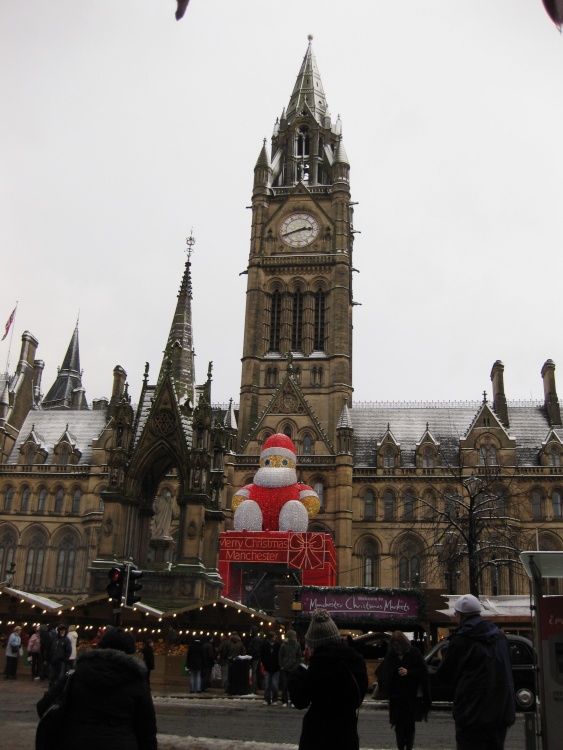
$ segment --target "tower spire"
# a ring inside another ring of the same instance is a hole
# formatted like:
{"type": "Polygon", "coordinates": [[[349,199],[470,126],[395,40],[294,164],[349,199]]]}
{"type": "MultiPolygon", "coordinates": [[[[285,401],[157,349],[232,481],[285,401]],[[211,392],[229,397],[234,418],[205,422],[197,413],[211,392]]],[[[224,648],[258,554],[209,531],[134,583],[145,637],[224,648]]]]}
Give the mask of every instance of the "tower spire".
{"type": "Polygon", "coordinates": [[[191,259],[196,241],[192,230],[186,240],[186,247],[187,259],[181,285],[178,293],[176,307],[164,353],[163,360],[159,376],[159,382],[165,373],[169,371],[175,383],[178,397],[182,399],[186,398],[193,404],[195,374],[194,369],[194,360],[191,303],[192,298],[191,259]]]}
{"type": "Polygon", "coordinates": [[[79,338],[78,319],[61,367],[58,371],[57,377],[42,403],[42,409],[54,409],[58,408],[71,409],[87,409],[88,407],[84,394],[81,378],[82,373],[80,367],[79,338]]]}
{"type": "Polygon", "coordinates": [[[312,114],[319,125],[325,126],[325,118],[328,107],[318,68],[312,47],[313,35],[308,35],[309,42],[290,100],[287,110],[287,120],[291,122],[302,113],[312,114]]]}

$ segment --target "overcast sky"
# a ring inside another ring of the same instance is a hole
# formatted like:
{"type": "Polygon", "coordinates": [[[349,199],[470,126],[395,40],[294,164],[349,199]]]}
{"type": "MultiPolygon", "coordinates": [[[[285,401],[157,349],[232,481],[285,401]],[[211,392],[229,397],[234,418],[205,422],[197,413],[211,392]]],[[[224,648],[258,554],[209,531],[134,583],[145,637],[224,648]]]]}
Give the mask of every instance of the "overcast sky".
{"type": "MultiPolygon", "coordinates": [[[[563,397],[563,355],[561,278],[563,239],[563,40],[545,12],[541,0],[231,0],[192,0],[182,22],[174,20],[175,0],[0,0],[0,325],[19,301],[9,371],[17,365],[22,331],[29,330],[39,341],[38,357],[45,361],[43,392],[51,386],[79,316],[82,374],[88,400],[110,394],[114,365],[126,368],[134,402],[139,397],[145,361],[150,363],[150,383],[157,378],[185,262],[185,239],[192,227],[197,241],[193,261],[193,311],[197,382],[204,382],[208,361],[214,360],[213,402],[238,401],[247,276],[240,276],[248,261],[253,168],[263,143],[289,99],[310,35],[332,116],[341,115],[345,147],[351,164],[352,198],[359,202],[355,212],[354,286],[354,384],[356,401],[480,399],[483,391],[491,392],[490,372],[495,359],[503,360],[508,399],[544,398],[540,369],[548,357],[561,366],[556,375],[563,397]]],[[[10,337],[0,344],[0,370],[5,370],[10,337]]]]}

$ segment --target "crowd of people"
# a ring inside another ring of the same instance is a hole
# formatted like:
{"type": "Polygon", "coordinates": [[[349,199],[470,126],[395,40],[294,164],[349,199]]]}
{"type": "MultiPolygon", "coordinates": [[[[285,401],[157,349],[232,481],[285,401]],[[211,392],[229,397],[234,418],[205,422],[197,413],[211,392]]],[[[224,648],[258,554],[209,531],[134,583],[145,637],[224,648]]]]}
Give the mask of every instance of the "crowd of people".
{"type": "MultiPolygon", "coordinates": [[[[264,634],[256,626],[244,642],[236,631],[215,644],[212,638],[194,637],[189,644],[186,662],[192,693],[202,693],[210,687],[218,669],[224,692],[233,693],[233,662],[245,660],[246,679],[255,694],[262,688],[264,705],[276,705],[281,694],[281,706],[307,710],[303,720],[298,750],[359,750],[358,713],[369,686],[365,661],[350,639],[345,642],[329,613],[321,609],[314,612],[303,641],[290,629],[282,640],[274,631],[264,634]]],[[[41,626],[29,635],[16,625],[5,642],[6,656],[5,679],[15,679],[19,660],[25,647],[31,661],[32,680],[49,680],[48,690],[36,706],[41,717],[62,694],[71,674],[69,697],[74,709],[65,739],[56,747],[64,748],[139,750],[156,750],[156,722],[150,687],[150,675],[156,663],[151,638],[139,650],[132,635],[120,628],[109,627],[77,653],[77,628],[61,623],[56,627],[41,626]]],[[[507,732],[515,720],[515,700],[508,642],[497,626],[481,617],[481,604],[475,596],[465,594],[454,604],[459,627],[453,632],[438,671],[441,680],[455,686],[453,709],[457,750],[503,750],[507,732]]],[[[431,702],[427,665],[418,648],[399,630],[390,636],[388,651],[376,673],[379,696],[389,700],[389,721],[395,731],[397,750],[414,750],[416,722],[428,719],[431,702]]]]}

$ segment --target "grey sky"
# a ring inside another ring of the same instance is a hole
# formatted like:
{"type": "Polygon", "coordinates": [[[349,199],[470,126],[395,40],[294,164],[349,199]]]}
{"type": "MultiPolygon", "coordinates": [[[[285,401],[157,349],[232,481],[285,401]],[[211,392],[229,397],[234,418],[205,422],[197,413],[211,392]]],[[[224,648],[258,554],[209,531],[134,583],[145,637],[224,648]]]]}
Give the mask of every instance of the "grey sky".
{"type": "MultiPolygon", "coordinates": [[[[289,99],[310,34],[331,113],[341,115],[356,210],[355,274],[354,381],[356,400],[427,400],[480,399],[495,359],[504,361],[507,398],[543,398],[540,369],[547,357],[559,364],[558,379],[563,394],[563,340],[561,333],[563,42],[538,0],[287,0],[282,6],[272,0],[192,0],[183,21],[174,21],[175,0],[96,0],[88,4],[69,0],[0,0],[0,249],[0,325],[19,300],[10,370],[17,362],[21,333],[29,329],[40,341],[38,356],[46,362],[43,392],[53,383],[80,311],[81,358],[88,400],[111,393],[112,368],[119,363],[128,373],[133,399],[137,399],[146,360],[154,382],[160,364],[183,270],[185,239],[192,226],[197,240],[193,262],[196,380],[203,382],[209,359],[214,361],[213,401],[238,400],[246,283],[250,211],[253,168],[263,142],[289,99]]],[[[8,339],[0,345],[0,369],[5,369],[8,339]]]]}

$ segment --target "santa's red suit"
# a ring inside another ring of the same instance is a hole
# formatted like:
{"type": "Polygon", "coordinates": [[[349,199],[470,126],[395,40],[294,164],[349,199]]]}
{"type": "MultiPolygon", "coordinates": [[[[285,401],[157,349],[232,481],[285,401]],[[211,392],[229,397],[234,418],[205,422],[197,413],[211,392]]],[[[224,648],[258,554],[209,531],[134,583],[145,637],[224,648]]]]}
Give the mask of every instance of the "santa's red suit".
{"type": "Polygon", "coordinates": [[[311,487],[297,482],[295,446],[289,437],[282,434],[274,434],[264,444],[260,458],[260,467],[255,476],[253,483],[245,486],[235,494],[232,504],[235,529],[241,531],[283,531],[306,532],[310,517],[316,514],[320,508],[320,503],[317,495],[311,487]]]}

